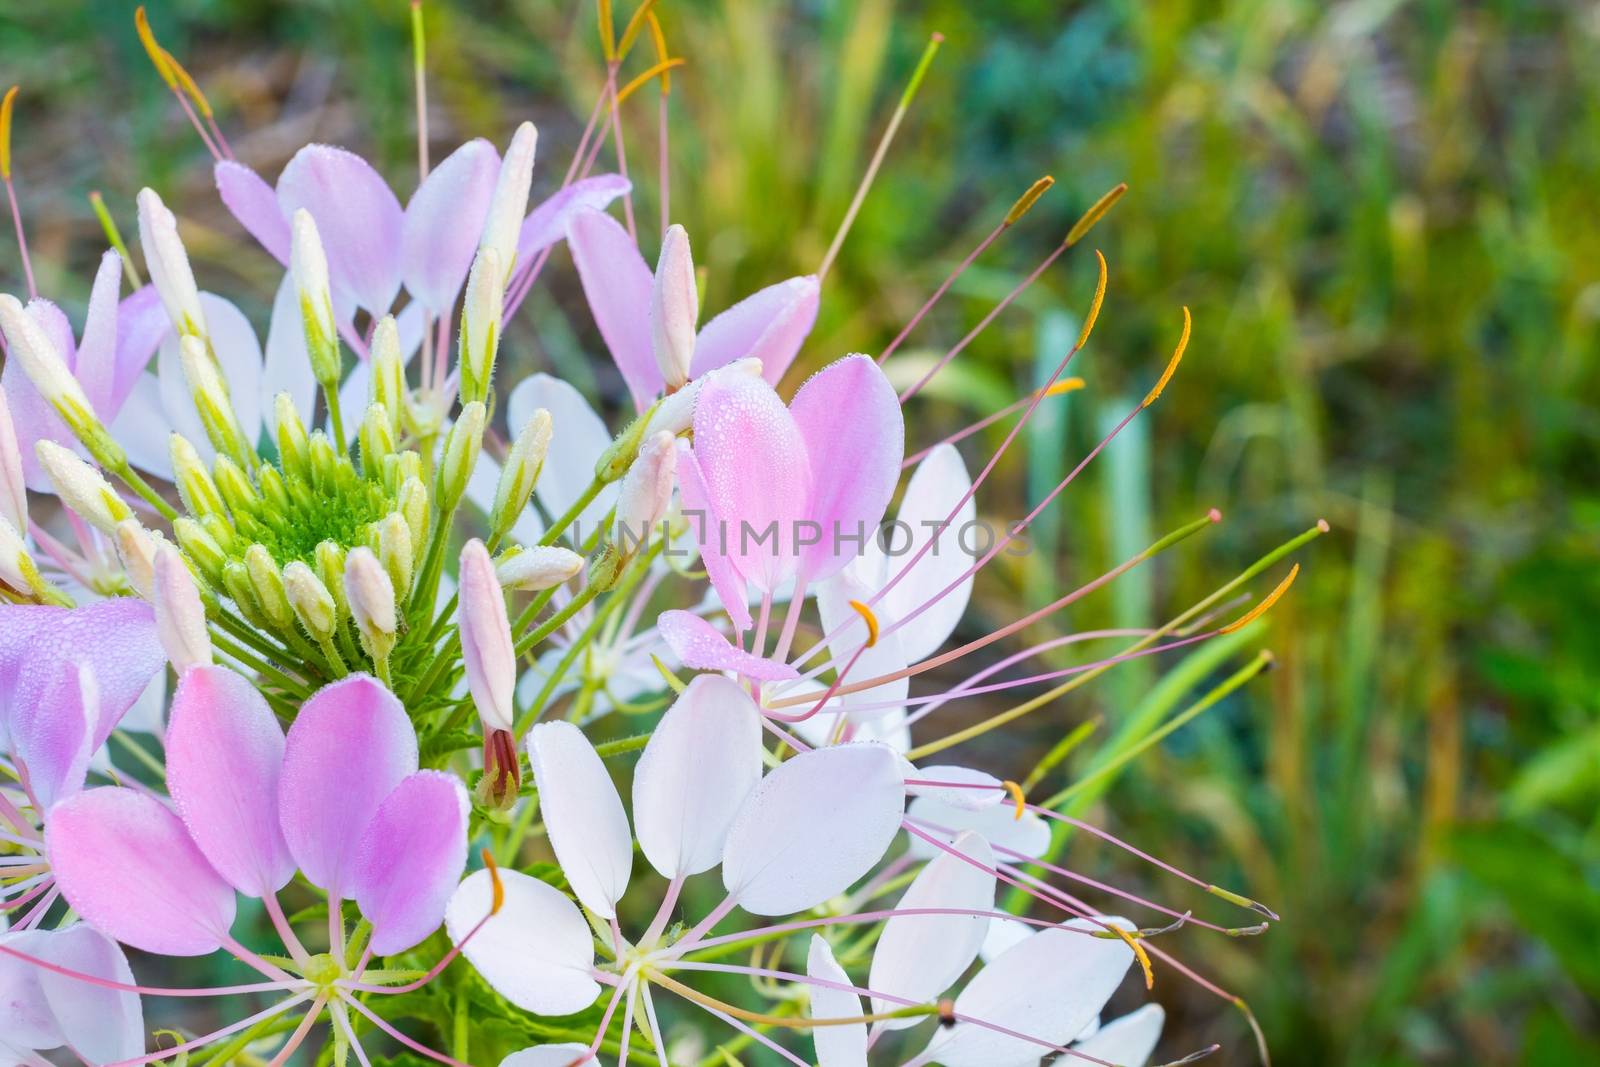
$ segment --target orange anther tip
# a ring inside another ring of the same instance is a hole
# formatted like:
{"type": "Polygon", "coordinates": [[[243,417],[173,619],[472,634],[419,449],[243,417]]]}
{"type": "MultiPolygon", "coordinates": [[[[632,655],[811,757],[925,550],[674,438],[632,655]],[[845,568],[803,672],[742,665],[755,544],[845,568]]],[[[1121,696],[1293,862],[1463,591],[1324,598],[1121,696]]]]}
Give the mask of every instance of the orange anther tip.
{"type": "Polygon", "coordinates": [[[878,640],[880,632],[879,625],[876,615],[864,602],[850,599],[849,604],[863,619],[868,629],[868,638],[865,647],[874,647],[878,640]]]}
{"type": "Polygon", "coordinates": [[[1166,368],[1157,383],[1147,395],[1142,406],[1147,407],[1157,399],[1170,381],[1183,357],[1191,335],[1192,319],[1189,308],[1185,305],[1182,309],[1183,315],[1183,326],[1180,338],[1166,368]]]}
{"type": "Polygon", "coordinates": [[[1017,782],[1006,780],[1001,783],[1013,800],[1015,811],[1015,820],[1020,821],[1025,813],[1026,807],[1025,796],[1021,787],[1017,782]]]}
{"type": "Polygon", "coordinates": [[[1044,391],[1043,395],[1047,397],[1059,395],[1083,389],[1086,383],[1081,377],[1069,377],[1056,382],[1044,391]]]}
{"type": "Polygon", "coordinates": [[[483,848],[480,854],[493,884],[490,915],[498,914],[504,903],[505,893],[503,884],[493,855],[489,849],[483,848]]]}
{"type": "Polygon", "coordinates": [[[15,99],[19,91],[20,85],[13,85],[8,89],[0,103],[0,179],[9,180],[11,175],[10,136],[15,99]]]}

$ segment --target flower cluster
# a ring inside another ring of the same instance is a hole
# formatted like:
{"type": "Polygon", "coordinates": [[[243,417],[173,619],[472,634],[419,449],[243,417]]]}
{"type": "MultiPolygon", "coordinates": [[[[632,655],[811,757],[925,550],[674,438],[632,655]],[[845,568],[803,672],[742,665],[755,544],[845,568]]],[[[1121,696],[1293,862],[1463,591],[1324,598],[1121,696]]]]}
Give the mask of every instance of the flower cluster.
{"type": "MultiPolygon", "coordinates": [[[[137,15],[144,47],[215,160],[216,193],[253,240],[285,267],[263,346],[243,311],[198,286],[175,213],[149,188],[136,201],[145,285],[112,219],[81,332],[34,285],[18,213],[28,300],[0,294],[0,915],[0,1058],[31,1065],[61,1047],[90,1064],[263,1055],[282,1065],[324,1024],[336,1063],[386,1047],[448,1064],[694,1063],[753,1043],[781,1061],[832,1067],[1147,1063],[1162,1033],[1154,1002],[1101,1025],[1099,1014],[1133,972],[1151,986],[1158,965],[1243,1009],[1243,1004],[1159,943],[1183,926],[1238,937],[1267,925],[1226,926],[1101,883],[1061,864],[1061,843],[1076,830],[1270,922],[1270,909],[1158,861],[1070,814],[1075,785],[1039,804],[1028,797],[1080,734],[1014,781],[931,757],[1038,710],[1117,664],[1250,627],[1294,577],[1242,610],[1244,584],[1325,528],[1309,530],[1158,629],[1079,632],[980,658],[1217,520],[1208,512],[1092,581],[985,631],[965,615],[975,581],[1105,445],[981,551],[956,535],[975,520],[980,492],[1042,403],[1082,385],[1064,370],[1089,337],[1106,291],[1105,259],[1081,334],[1043,388],[949,438],[923,443],[914,399],[977,331],[901,390],[884,365],[954,280],[1050,187],[1030,188],[878,357],[848,354],[784,389],[811,331],[846,222],[818,274],[776,281],[703,322],[690,235],[664,217],[653,269],[645,258],[616,115],[627,99],[677,66],[648,2],[617,37],[602,3],[606,83],[557,193],[530,207],[538,134],[524,122],[504,148],[474,139],[429,168],[425,111],[418,114],[422,177],[404,205],[374,167],[340,147],[304,146],[271,185],[236,159],[198,84],[137,15]],[[572,385],[547,374],[497,381],[507,327],[555,253],[564,246],[635,413],[614,433],[572,385]],[[155,987],[136,980],[122,946],[169,958],[225,954],[254,980],[216,987],[155,987]],[[207,1032],[146,1031],[148,1002],[207,996],[229,1006],[266,995],[207,1032]],[[941,728],[946,705],[1017,689],[1042,690],[973,726],[941,728]],[[1122,650],[1065,668],[1011,670],[1056,648],[1122,640],[1122,650]],[[1001,444],[973,477],[957,444],[1014,415],[1001,444]],[[658,61],[626,85],[619,72],[646,39],[658,61]],[[1108,913],[1110,902],[1160,916],[1154,928],[1108,913]],[[896,548],[874,538],[898,494],[896,548]],[[631,816],[613,780],[632,752],[631,816]],[[662,999],[704,1011],[674,1025],[662,999]],[[609,140],[619,173],[592,173],[609,140]],[[933,683],[940,676],[982,658],[964,681],[933,683]],[[654,874],[635,879],[635,848],[654,874]]],[[[1121,189],[1097,202],[985,324],[1107,213],[1121,189]]],[[[10,194],[14,89],[0,111],[0,173],[10,194]]],[[[1157,383],[1107,440],[1160,396],[1188,343],[1184,333],[1157,383]]],[[[1212,703],[1268,665],[1263,653],[1204,699],[1212,703]]],[[[934,40],[888,128],[883,153],[938,43],[934,40]]]]}

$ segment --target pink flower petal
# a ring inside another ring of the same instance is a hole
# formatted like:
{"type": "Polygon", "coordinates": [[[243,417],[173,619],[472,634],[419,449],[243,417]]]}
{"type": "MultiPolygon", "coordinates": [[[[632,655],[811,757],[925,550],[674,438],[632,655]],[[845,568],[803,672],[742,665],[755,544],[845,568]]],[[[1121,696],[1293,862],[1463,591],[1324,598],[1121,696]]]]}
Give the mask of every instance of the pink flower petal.
{"type": "Polygon", "coordinates": [[[280,823],[290,852],[308,880],[337,897],[348,897],[363,834],[382,802],[401,781],[418,769],[418,750],[415,732],[399,700],[377,680],[367,675],[354,675],[320,689],[301,709],[289,731],[279,787],[280,823]]]}
{"type": "Polygon", "coordinates": [[[808,380],[795,396],[789,408],[804,440],[815,483],[806,517],[820,524],[824,533],[816,544],[803,548],[799,572],[810,581],[824,579],[836,572],[854,555],[844,547],[853,543],[847,538],[874,536],[898,483],[904,447],[904,424],[895,390],[871,359],[857,355],[838,360],[808,380]]]}
{"type": "Polygon", "coordinates": [[[118,300],[121,281],[121,259],[115,251],[107,251],[103,255],[93,283],[83,332],[74,367],[74,376],[78,379],[96,414],[104,421],[110,418],[116,375],[119,304],[118,300]]]}
{"type": "Polygon", "coordinates": [[[181,820],[151,795],[124,788],[97,788],[66,799],[51,810],[46,829],[47,851],[57,884],[73,909],[94,928],[124,944],[162,955],[197,956],[215,952],[227,938],[236,910],[235,892],[213,869],[189,837],[181,820]]]}
{"type": "Polygon", "coordinates": [[[107,411],[101,417],[109,422],[119,415],[171,326],[154,285],[147,284],[121,301],[117,317],[116,365],[114,383],[107,411]]]}
{"type": "Polygon", "coordinates": [[[617,174],[603,174],[579,180],[552,195],[534,208],[525,219],[520,230],[517,251],[518,265],[526,265],[539,252],[563,239],[569,220],[582,211],[603,211],[611,202],[631,190],[631,182],[617,174]]]}
{"type": "Polygon", "coordinates": [[[467,821],[471,803],[457,777],[441,771],[421,771],[406,778],[384,799],[364,831],[351,881],[354,896],[364,916],[372,923],[371,951],[382,957],[409,950],[431,934],[442,922],[448,901],[461,879],[467,859],[467,821]]]}
{"type": "Polygon", "coordinates": [[[227,667],[201,666],[185,671],[174,695],[166,741],[169,792],[194,841],[220,875],[239,891],[258,898],[280,889],[293,875],[295,866],[278,823],[278,793],[285,748],[284,734],[269,706],[250,683],[227,667]]]}
{"type": "Polygon", "coordinates": [[[53,606],[0,604],[0,750],[9,750],[11,742],[11,721],[19,674],[26,660],[29,645],[36,633],[53,622],[57,616],[66,614],[67,609],[53,606]]]}
{"type": "Polygon", "coordinates": [[[333,288],[377,316],[387,313],[400,288],[403,212],[396,197],[380,175],[360,157],[337,147],[309,144],[289,161],[277,183],[277,195],[283,218],[292,218],[296,210],[306,208],[313,216],[326,251],[333,288]]]}
{"type": "Polygon", "coordinates": [[[665,384],[655,361],[649,326],[649,311],[654,277],[626,230],[611,217],[599,211],[588,210],[575,213],[566,224],[567,240],[594,320],[640,411],[644,410],[661,392],[665,384]]]}
{"type": "Polygon", "coordinates": [[[26,770],[29,786],[43,809],[47,810],[60,799],[78,793],[83,787],[94,746],[93,733],[100,714],[98,690],[92,670],[85,664],[67,661],[58,663],[59,681],[49,689],[50,701],[38,709],[17,732],[14,752],[26,770]]]}
{"type": "MultiPolygon", "coordinates": [[[[65,1044],[87,1063],[100,1064],[135,1058],[144,1051],[144,1023],[139,994],[99,986],[37,967],[39,985],[55,1018],[65,1044]]],[[[85,923],[80,923],[44,934],[45,942],[37,955],[64,968],[131,986],[135,980],[121,947],[85,923]]]]}
{"type": "Polygon", "coordinates": [[[799,673],[790,665],[756,656],[735,646],[708,621],[689,611],[669,610],[659,616],[657,622],[659,632],[685,666],[699,670],[732,671],[746,678],[763,681],[795,679],[799,673]]]}
{"type": "Polygon", "coordinates": [[[280,205],[278,195],[268,183],[248,167],[231,160],[222,160],[214,165],[214,179],[220,198],[239,223],[257,240],[266,251],[284,265],[288,265],[291,240],[288,216],[280,205]]]}
{"type": "Polygon", "coordinates": [[[489,141],[479,138],[466,142],[439,163],[418,187],[405,208],[402,241],[402,270],[406,289],[436,315],[447,313],[453,306],[476,253],[500,168],[500,154],[489,141]]]}
{"type": "Polygon", "coordinates": [[[815,276],[800,276],[772,285],[753,294],[714,317],[699,331],[690,376],[697,377],[744,357],[761,358],[763,375],[774,387],[779,382],[814,325],[819,306],[819,283],[815,276]]]}
{"type": "Polygon", "coordinates": [[[731,373],[711,376],[702,385],[694,419],[694,455],[701,472],[711,508],[721,527],[707,532],[726,539],[728,561],[741,576],[761,590],[771,593],[793,575],[798,561],[797,524],[811,515],[812,472],[806,453],[806,445],[797,422],[766,381],[731,373]]]}
{"type": "Polygon", "coordinates": [[[689,442],[679,440],[676,473],[679,486],[682,512],[689,523],[699,545],[701,559],[711,583],[735,627],[741,631],[747,630],[754,624],[749,612],[746,583],[729,561],[721,543],[720,533],[727,528],[713,510],[710,494],[689,442]]]}

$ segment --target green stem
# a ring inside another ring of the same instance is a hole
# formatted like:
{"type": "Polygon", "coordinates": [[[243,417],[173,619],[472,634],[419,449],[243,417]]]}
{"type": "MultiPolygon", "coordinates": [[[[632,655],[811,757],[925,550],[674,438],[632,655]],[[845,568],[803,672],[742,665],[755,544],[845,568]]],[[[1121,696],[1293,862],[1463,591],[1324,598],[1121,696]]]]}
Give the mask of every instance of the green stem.
{"type": "Polygon", "coordinates": [[[297,680],[218,633],[211,634],[212,642],[226,654],[258,672],[271,678],[276,685],[302,700],[310,696],[310,691],[304,682],[297,680]]]}
{"type": "Polygon", "coordinates": [[[537,543],[541,546],[553,545],[560,537],[565,530],[598,495],[607,483],[595,477],[576,501],[559,517],[551,525],[537,543]]]}
{"type": "Polygon", "coordinates": [[[141,745],[131,737],[127,731],[120,729],[114,729],[111,736],[124,746],[141,764],[161,781],[165,781],[167,773],[165,766],[141,745]]]}
{"type": "Polygon", "coordinates": [[[597,585],[592,583],[585,586],[568,604],[551,616],[542,624],[516,642],[515,651],[518,656],[522,655],[555,632],[601,592],[597,585]]]}

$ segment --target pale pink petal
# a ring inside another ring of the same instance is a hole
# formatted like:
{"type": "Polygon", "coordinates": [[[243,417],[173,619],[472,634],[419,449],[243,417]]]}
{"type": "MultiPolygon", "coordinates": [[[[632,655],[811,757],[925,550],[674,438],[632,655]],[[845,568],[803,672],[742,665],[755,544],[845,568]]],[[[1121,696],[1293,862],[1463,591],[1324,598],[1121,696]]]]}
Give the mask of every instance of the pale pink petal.
{"type": "Polygon", "coordinates": [[[784,915],[805,911],[846,890],[880,861],[898,830],[903,808],[904,788],[899,759],[885,745],[866,743],[816,749],[793,757],[768,774],[751,793],[728,834],[722,866],[723,883],[742,909],[756,915],[784,915]]]}
{"type": "Polygon", "coordinates": [[[58,800],[82,791],[94,746],[93,731],[99,717],[99,695],[93,672],[86,664],[75,662],[59,663],[59,681],[51,687],[49,702],[38,708],[23,727],[17,730],[14,753],[25,768],[30,789],[46,812],[58,800]]]}
{"type": "Polygon", "coordinates": [[[183,673],[174,696],[166,742],[169,792],[193,839],[220,875],[242,893],[260,898],[283,887],[294,874],[295,865],[280,828],[277,807],[285,744],[283,731],[267,703],[250,683],[227,667],[197,666],[183,673]]]}
{"type": "Polygon", "coordinates": [[[396,197],[380,175],[361,158],[341,148],[311,144],[301,149],[289,162],[278,180],[277,195],[283,218],[291,218],[300,207],[308,210],[314,219],[328,258],[330,278],[334,290],[376,315],[387,313],[400,288],[403,211],[396,197]]]}
{"type": "MultiPolygon", "coordinates": [[[[1059,1046],[1070,1040],[1092,1021],[1120,983],[1133,959],[1133,953],[1121,939],[1095,937],[1090,933],[1103,927],[1088,920],[1073,920],[1061,928],[1044,930],[1018,943],[978,973],[955,1000],[955,1012],[1059,1046]]],[[[965,1022],[937,1029],[923,1057],[948,1067],[1033,1067],[1047,1050],[1044,1046],[965,1022]]]]}
{"type": "Polygon", "coordinates": [[[952,445],[940,444],[919,463],[906,488],[887,547],[893,555],[885,553],[883,543],[875,541],[868,547],[866,565],[878,564],[882,578],[879,588],[915,558],[916,562],[879,602],[887,619],[897,622],[906,618],[946,588],[955,587],[896,630],[912,663],[928,657],[941,647],[958,625],[966,610],[974,578],[968,572],[975,561],[974,549],[985,546],[982,537],[973,530],[977,503],[970,496],[956,508],[972,484],[960,455],[952,445]]]}
{"type": "Polygon", "coordinates": [[[731,671],[750,679],[768,681],[798,678],[798,672],[790,665],[756,656],[735,646],[707,620],[689,611],[669,610],[658,617],[657,624],[659,632],[684,665],[698,670],[731,671]]]}
{"type": "Polygon", "coordinates": [[[489,141],[479,138],[466,142],[439,163],[418,187],[405,208],[402,243],[403,280],[407,291],[436,315],[446,314],[453,306],[476,252],[500,169],[500,154],[489,141]]]}
{"type": "Polygon", "coordinates": [[[699,546],[700,556],[712,586],[736,628],[742,632],[753,626],[748,605],[748,593],[745,581],[728,559],[720,536],[727,526],[713,511],[710,496],[701,470],[688,441],[679,440],[678,445],[676,474],[679,487],[682,512],[699,546]]]}
{"type": "Polygon", "coordinates": [[[116,366],[113,389],[108,411],[101,413],[104,420],[114,420],[121,414],[138,381],[146,376],[144,372],[157,352],[160,342],[171,327],[154,285],[147,284],[121,301],[117,317],[116,366]]]}
{"type": "Polygon", "coordinates": [[[1000,780],[982,771],[955,765],[929,765],[916,768],[915,778],[928,782],[949,784],[913,785],[908,782],[908,795],[915,797],[931,797],[948,806],[974,811],[996,806],[1009,797],[1000,780]]]}
{"type": "MultiPolygon", "coordinates": [[[[0,954],[0,1021],[6,1025],[0,1040],[0,1063],[22,1067],[28,1062],[20,1058],[23,1050],[50,1049],[58,1047],[64,1039],[40,979],[45,970],[32,963],[6,954],[0,954]],[[14,1049],[17,1053],[16,1058],[5,1058],[14,1049]]],[[[41,930],[6,932],[0,916],[0,944],[19,952],[40,958],[48,958],[54,932],[41,930]]]]}
{"type": "Polygon", "coordinates": [[[17,683],[35,634],[53,623],[57,617],[66,614],[67,609],[53,606],[9,604],[0,604],[0,751],[9,751],[11,743],[11,727],[13,708],[18,688],[17,683]]]}
{"type": "Polygon", "coordinates": [[[806,447],[814,482],[806,517],[820,524],[823,532],[816,543],[803,549],[799,574],[810,580],[823,580],[838,571],[857,551],[846,538],[860,537],[855,546],[875,534],[898,483],[904,447],[904,426],[897,394],[873,359],[857,355],[838,360],[808,380],[795,396],[789,407],[806,447]]]}
{"type": "Polygon", "coordinates": [[[151,795],[124,788],[96,788],[64,800],[51,811],[46,830],[47,851],[56,881],[68,903],[85,921],[105,935],[130,946],[163,955],[194,956],[215,952],[227,938],[237,908],[234,891],[212,868],[190,838],[181,820],[151,795]]]}
{"type": "Polygon", "coordinates": [[[92,288],[83,331],[74,366],[74,375],[81,384],[94,412],[103,419],[110,418],[117,368],[117,354],[119,295],[121,280],[121,259],[115,251],[108,251],[103,254],[92,288]]]}
{"type": "MultiPolygon", "coordinates": [[[[106,1064],[136,1057],[144,1051],[144,1023],[140,997],[135,993],[102,987],[37,967],[39,984],[59,1027],[64,1043],[89,1064],[106,1064]]],[[[133,984],[135,980],[121,947],[85,923],[77,924],[50,932],[39,956],[63,968],[124,984],[133,984]]]]}
{"type": "Polygon", "coordinates": [[[1124,1067],[1146,1067],[1160,1038],[1165,1019],[1164,1010],[1160,1004],[1150,1003],[1107,1023],[1090,1036],[1076,1043],[1074,1047],[1082,1056],[1064,1055],[1055,1061],[1052,1067],[1067,1067],[1089,1063],[1083,1056],[1089,1056],[1124,1067]]]}
{"type": "MultiPolygon", "coordinates": [[[[874,950],[867,987],[910,1001],[933,1001],[948,990],[977,957],[989,924],[987,915],[933,915],[901,914],[889,918],[874,950]]],[[[995,859],[987,843],[979,836],[968,832],[957,839],[953,847],[966,859],[945,852],[937,856],[920,872],[895,907],[900,911],[939,910],[982,912],[993,910],[996,878],[991,872],[995,859]]],[[[877,1024],[884,1030],[903,1029],[918,1024],[919,1018],[906,1018],[877,1024]]],[[[899,1002],[873,999],[872,1012],[892,1012],[899,1002]]]]}
{"type": "Polygon", "coordinates": [[[304,704],[288,733],[279,790],[280,823],[290,851],[307,879],[337,897],[348,897],[362,835],[381,803],[404,778],[418,770],[418,748],[415,732],[399,700],[377,680],[367,675],[354,675],[322,688],[304,704]]]}
{"type": "Polygon", "coordinates": [[[446,905],[461,879],[467,856],[467,821],[471,803],[458,778],[443,771],[421,771],[404,779],[383,801],[364,832],[352,880],[353,894],[364,916],[372,923],[371,951],[382,957],[411,949],[437,929],[444,917],[446,905]]]}
{"type": "Polygon", "coordinates": [[[221,160],[214,165],[214,179],[220,198],[235,218],[261,245],[264,249],[287,267],[291,241],[288,218],[273,187],[249,168],[232,160],[221,160]]]}
{"type": "MultiPolygon", "coordinates": [[[[818,587],[816,600],[825,633],[834,634],[830,647],[841,664],[849,662],[868,639],[866,623],[849,601],[870,602],[876,589],[860,580],[855,565],[838,572],[818,587]]],[[[845,683],[860,682],[877,677],[903,674],[909,662],[897,631],[888,630],[880,619],[879,637],[874,644],[865,648],[845,677],[845,683]]],[[[894,709],[871,706],[905,700],[909,692],[909,676],[903,676],[878,686],[845,694],[838,698],[840,705],[862,720],[883,715],[894,709]]]]}
{"type": "Polygon", "coordinates": [[[800,276],[772,285],[753,294],[714,317],[699,331],[690,375],[697,377],[744,357],[754,357],[762,360],[762,372],[767,381],[776,386],[791,363],[813,326],[818,312],[820,287],[816,276],[800,276]]]}
{"type": "Polygon", "coordinates": [[[658,723],[634,771],[633,806],[638,840],[642,851],[658,872],[669,879],[701,873],[719,863],[727,832],[743,800],[761,776],[762,756],[760,714],[751,697],[737,683],[718,675],[702,675],[691,681],[658,723]]]}
{"type": "Polygon", "coordinates": [[[528,733],[527,745],[550,843],[576,897],[591,911],[604,918],[615,918],[615,905],[627,888],[632,866],[632,837],[622,803],[605,765],[583,733],[569,722],[550,722],[537,724],[528,733]]]}
{"type": "MultiPolygon", "coordinates": [[[[868,1067],[868,1030],[865,1022],[814,1027],[812,1031],[818,1067],[868,1067]]],[[[811,986],[808,1016],[814,1019],[835,1019],[856,1017],[864,1014],[859,996],[845,990],[820,986],[811,986]]],[[[837,962],[829,945],[820,935],[813,934],[809,943],[806,972],[808,977],[840,985],[854,986],[849,976],[837,962]]]]}
{"type": "Polygon", "coordinates": [[[524,220],[519,234],[517,260],[519,265],[529,264],[533,256],[564,238],[569,220],[581,212],[602,211],[614,200],[631,190],[631,183],[620,175],[602,174],[576,181],[539,203],[524,220]]]}
{"type": "Polygon", "coordinates": [[[810,518],[813,474],[799,425],[767,383],[741,374],[722,374],[708,379],[701,388],[694,419],[694,453],[707,491],[710,507],[722,526],[707,533],[726,538],[728,561],[744,579],[767,593],[775,590],[796,571],[800,521],[810,518]]]}
{"type": "MultiPolygon", "coordinates": [[[[591,975],[594,964],[594,943],[591,931],[577,905],[552,886],[514,870],[502,870],[499,875],[504,887],[504,905],[461,949],[466,957],[495,991],[523,1010],[546,1016],[568,1015],[590,1006],[602,989],[591,975]]],[[[464,881],[448,903],[445,920],[450,939],[457,945],[489,914],[493,892],[489,872],[477,871],[464,881]]]]}
{"type": "Polygon", "coordinates": [[[640,411],[644,410],[661,393],[664,383],[654,358],[649,326],[649,311],[654,277],[631,237],[613,218],[598,210],[576,212],[566,223],[567,240],[594,320],[640,411]]]}
{"type": "MultiPolygon", "coordinates": [[[[993,847],[1037,858],[1049,848],[1051,834],[1048,823],[1035,813],[1026,810],[1018,820],[1013,806],[1008,803],[976,809],[948,804],[936,796],[919,796],[910,803],[907,815],[922,831],[949,844],[964,830],[978,831],[993,847]]],[[[909,844],[911,854],[926,858],[937,855],[940,849],[913,834],[909,844]]]]}

